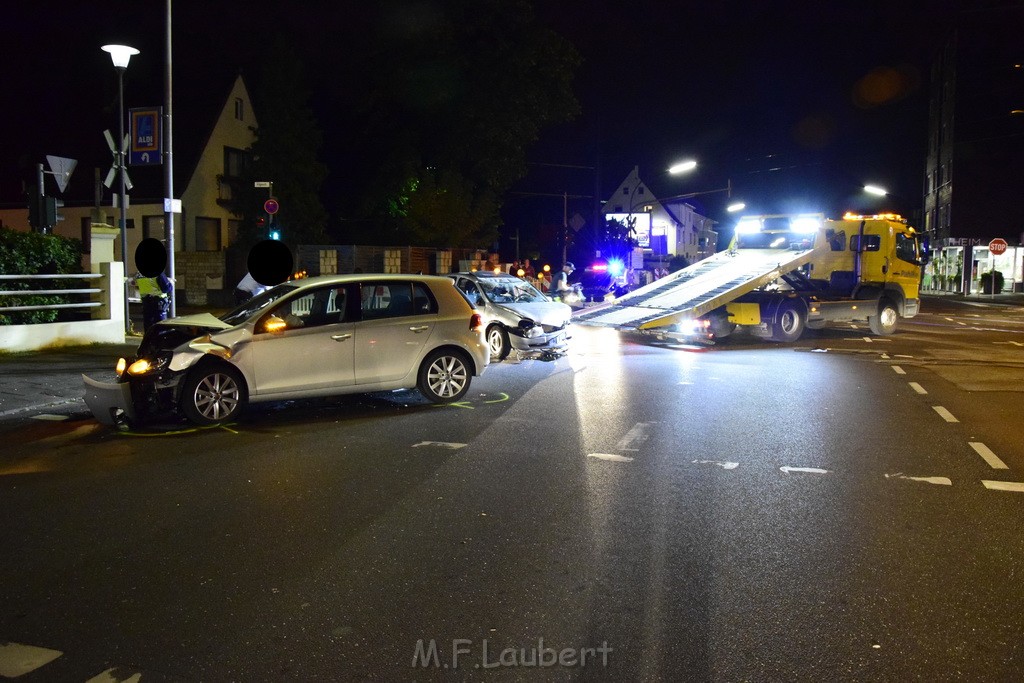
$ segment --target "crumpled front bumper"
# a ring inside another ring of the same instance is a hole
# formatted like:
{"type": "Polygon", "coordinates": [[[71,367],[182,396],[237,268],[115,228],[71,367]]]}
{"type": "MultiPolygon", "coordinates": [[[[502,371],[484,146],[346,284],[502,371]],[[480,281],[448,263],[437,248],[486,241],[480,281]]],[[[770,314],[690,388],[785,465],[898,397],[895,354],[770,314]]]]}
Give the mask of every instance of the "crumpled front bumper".
{"type": "Polygon", "coordinates": [[[126,382],[118,383],[100,382],[82,374],[85,390],[84,399],[90,410],[100,423],[108,425],[115,425],[119,422],[118,413],[120,410],[124,417],[131,420],[137,418],[132,396],[130,384],[126,382]]]}
{"type": "Polygon", "coordinates": [[[509,338],[512,348],[521,355],[530,354],[538,354],[554,356],[562,355],[567,352],[569,335],[567,330],[563,329],[543,336],[530,338],[510,334],[509,338]]]}

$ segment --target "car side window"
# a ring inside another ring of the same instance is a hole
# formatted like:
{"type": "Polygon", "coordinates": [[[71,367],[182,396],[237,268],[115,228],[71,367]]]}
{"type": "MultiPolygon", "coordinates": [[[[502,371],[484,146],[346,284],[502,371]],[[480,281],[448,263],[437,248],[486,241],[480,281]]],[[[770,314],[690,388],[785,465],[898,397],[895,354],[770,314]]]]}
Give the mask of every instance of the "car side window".
{"type": "Polygon", "coordinates": [[[364,284],[361,288],[361,311],[363,320],[371,320],[438,313],[437,302],[426,285],[418,282],[387,282],[383,283],[364,284]]]}
{"type": "Polygon", "coordinates": [[[480,302],[480,295],[476,285],[473,281],[466,279],[460,279],[458,282],[458,287],[465,295],[472,305],[477,306],[480,302]]]}
{"type": "Polygon", "coordinates": [[[309,328],[343,322],[345,318],[346,302],[346,291],[344,286],[319,288],[302,296],[290,299],[274,307],[267,315],[268,319],[272,317],[283,321],[286,329],[309,328]]]}

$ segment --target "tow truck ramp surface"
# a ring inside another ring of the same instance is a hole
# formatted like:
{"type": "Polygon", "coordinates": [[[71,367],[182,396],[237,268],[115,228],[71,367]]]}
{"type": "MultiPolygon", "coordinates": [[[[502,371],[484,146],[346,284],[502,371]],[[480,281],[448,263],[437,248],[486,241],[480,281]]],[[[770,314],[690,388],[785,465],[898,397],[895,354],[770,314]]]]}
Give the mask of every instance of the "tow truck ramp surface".
{"type": "Polygon", "coordinates": [[[612,327],[619,329],[643,329],[670,325],[684,319],[697,318],[757,288],[765,285],[809,261],[816,250],[808,248],[799,250],[759,249],[740,249],[733,252],[724,251],[624,295],[610,304],[593,308],[573,317],[573,322],[585,325],[612,327]]]}

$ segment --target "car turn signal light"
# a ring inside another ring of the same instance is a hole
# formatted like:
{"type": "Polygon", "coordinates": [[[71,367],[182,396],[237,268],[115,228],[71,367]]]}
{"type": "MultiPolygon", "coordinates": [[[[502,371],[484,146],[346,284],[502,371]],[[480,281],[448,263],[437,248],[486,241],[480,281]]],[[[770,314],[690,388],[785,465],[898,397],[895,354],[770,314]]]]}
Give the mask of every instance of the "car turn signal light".
{"type": "Polygon", "coordinates": [[[480,331],[483,325],[482,322],[482,316],[478,313],[472,313],[470,320],[470,329],[476,331],[480,331]]]}

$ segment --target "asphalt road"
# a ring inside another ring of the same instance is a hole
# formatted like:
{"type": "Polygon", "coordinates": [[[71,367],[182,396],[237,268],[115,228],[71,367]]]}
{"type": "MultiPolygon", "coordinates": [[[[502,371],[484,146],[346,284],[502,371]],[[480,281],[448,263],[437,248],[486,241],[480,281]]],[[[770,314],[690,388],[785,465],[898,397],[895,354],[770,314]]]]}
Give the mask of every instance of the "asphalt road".
{"type": "Polygon", "coordinates": [[[816,332],[788,348],[738,336],[711,349],[637,344],[609,330],[578,329],[570,356],[556,362],[504,363],[490,367],[461,404],[435,408],[409,392],[254,407],[230,428],[111,431],[73,410],[65,421],[31,420],[6,433],[0,464],[0,583],[0,675],[15,662],[42,663],[18,680],[86,681],[106,671],[110,680],[378,680],[1015,680],[1022,666],[1024,543],[1018,530],[1024,499],[1024,448],[1019,437],[1024,317],[1017,308],[950,304],[927,311],[884,341],[850,326],[816,332]]]}

